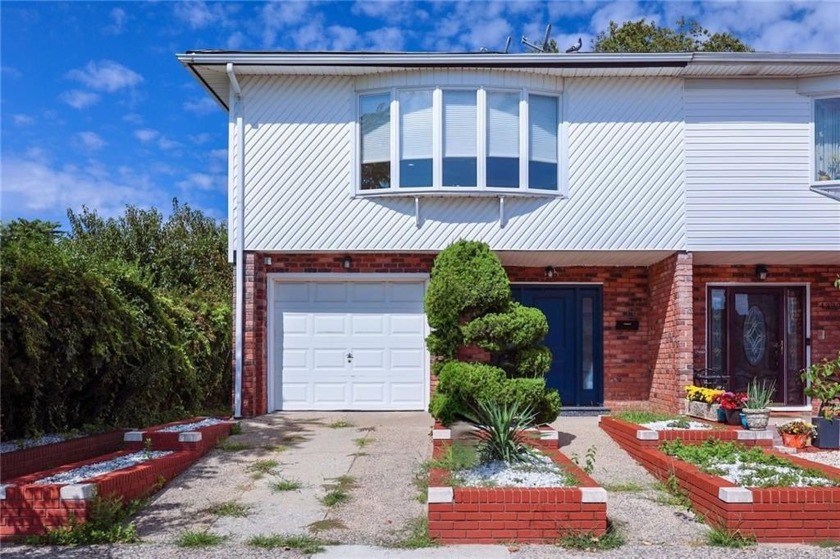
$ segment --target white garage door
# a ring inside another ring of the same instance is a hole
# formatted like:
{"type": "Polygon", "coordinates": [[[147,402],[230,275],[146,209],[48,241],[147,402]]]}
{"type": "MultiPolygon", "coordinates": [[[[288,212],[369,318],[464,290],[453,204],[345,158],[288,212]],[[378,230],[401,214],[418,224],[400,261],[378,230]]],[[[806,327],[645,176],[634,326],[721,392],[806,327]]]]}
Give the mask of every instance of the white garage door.
{"type": "Polygon", "coordinates": [[[274,408],[286,410],[419,410],[425,407],[427,364],[425,345],[426,322],[423,310],[424,283],[420,281],[282,281],[274,284],[274,408]]]}

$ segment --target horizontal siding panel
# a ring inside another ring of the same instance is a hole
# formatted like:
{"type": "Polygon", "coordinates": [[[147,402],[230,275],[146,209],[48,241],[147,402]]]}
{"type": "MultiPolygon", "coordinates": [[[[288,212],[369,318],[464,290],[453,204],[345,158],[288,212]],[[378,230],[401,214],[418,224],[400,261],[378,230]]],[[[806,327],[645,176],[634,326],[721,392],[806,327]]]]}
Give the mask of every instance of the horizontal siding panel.
{"type": "Polygon", "coordinates": [[[569,137],[569,199],[508,197],[505,202],[506,223],[500,227],[498,198],[423,198],[420,202],[420,226],[416,227],[413,198],[352,197],[356,90],[375,87],[463,79],[475,84],[475,76],[446,71],[432,76],[406,72],[359,80],[348,77],[312,76],[281,77],[251,76],[243,79],[246,111],[246,245],[249,250],[303,251],[404,250],[439,250],[459,238],[483,240],[498,250],[678,250],[684,248],[683,145],[682,83],[675,79],[568,79],[562,84],[555,78],[514,72],[487,74],[513,88],[536,83],[565,88],[569,137]]]}
{"type": "Polygon", "coordinates": [[[745,247],[761,250],[837,250],[840,246],[840,204],[809,191],[811,146],[810,131],[810,99],[797,94],[795,81],[762,82],[687,81],[685,91],[686,234],[688,250],[734,250],[745,247]]]}

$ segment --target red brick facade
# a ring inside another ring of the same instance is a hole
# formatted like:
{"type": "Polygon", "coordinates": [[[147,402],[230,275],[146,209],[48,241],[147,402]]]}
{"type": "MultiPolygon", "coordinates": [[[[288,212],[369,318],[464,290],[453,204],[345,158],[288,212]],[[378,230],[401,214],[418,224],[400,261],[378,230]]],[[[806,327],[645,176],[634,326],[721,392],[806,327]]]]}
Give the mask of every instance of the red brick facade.
{"type": "MultiPolygon", "coordinates": [[[[603,286],[604,404],[614,409],[646,405],[677,411],[682,401],[682,387],[691,382],[692,370],[705,364],[705,289],[708,282],[754,282],[754,266],[692,266],[692,254],[678,253],[648,267],[559,267],[551,279],[546,278],[543,267],[510,267],[506,269],[512,282],[569,283],[588,283],[603,286]],[[638,320],[638,330],[616,330],[616,321],[638,320]]],[[[352,265],[348,270],[342,265],[346,254],[279,254],[247,253],[245,264],[245,331],[242,412],[245,417],[267,413],[267,333],[267,273],[430,273],[435,254],[381,253],[351,253],[352,265]]],[[[771,266],[768,282],[802,282],[811,284],[812,360],[830,356],[840,348],[840,291],[832,287],[840,269],[828,266],[787,267],[771,266]]]]}

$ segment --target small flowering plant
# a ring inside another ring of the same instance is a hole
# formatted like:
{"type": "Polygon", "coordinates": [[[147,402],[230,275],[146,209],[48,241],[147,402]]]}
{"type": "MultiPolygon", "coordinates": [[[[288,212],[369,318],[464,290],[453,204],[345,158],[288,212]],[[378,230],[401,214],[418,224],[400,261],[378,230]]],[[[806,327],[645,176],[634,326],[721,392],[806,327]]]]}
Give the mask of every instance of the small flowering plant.
{"type": "Polygon", "coordinates": [[[735,392],[726,391],[716,397],[716,403],[719,403],[721,407],[726,410],[730,410],[741,409],[745,407],[748,398],[746,393],[741,392],[733,393],[735,392]]]}
{"type": "Polygon", "coordinates": [[[812,424],[799,419],[796,419],[777,425],[777,429],[780,434],[808,435],[808,436],[812,437],[816,435],[816,429],[812,424]]]}
{"type": "Polygon", "coordinates": [[[708,404],[712,404],[717,402],[716,398],[720,395],[724,393],[724,390],[699,387],[694,385],[684,386],[686,394],[686,400],[701,402],[708,404]]]}

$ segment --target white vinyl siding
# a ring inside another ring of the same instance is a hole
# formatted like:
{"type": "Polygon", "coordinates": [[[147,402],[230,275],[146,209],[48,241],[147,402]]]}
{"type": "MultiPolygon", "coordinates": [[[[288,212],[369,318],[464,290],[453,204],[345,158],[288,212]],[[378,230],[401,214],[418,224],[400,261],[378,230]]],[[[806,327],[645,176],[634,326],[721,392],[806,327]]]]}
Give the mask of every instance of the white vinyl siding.
{"type": "Polygon", "coordinates": [[[735,250],[836,250],[840,245],[840,204],[810,191],[811,178],[811,98],[797,94],[795,81],[712,81],[688,80],[685,89],[686,132],[686,222],[687,248],[694,251],[735,250]]]}

